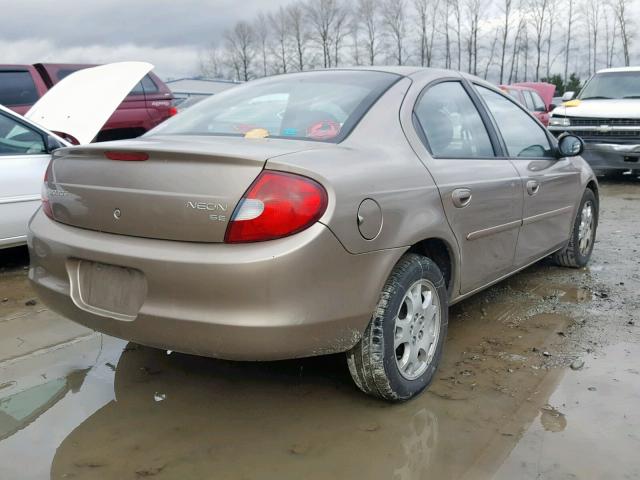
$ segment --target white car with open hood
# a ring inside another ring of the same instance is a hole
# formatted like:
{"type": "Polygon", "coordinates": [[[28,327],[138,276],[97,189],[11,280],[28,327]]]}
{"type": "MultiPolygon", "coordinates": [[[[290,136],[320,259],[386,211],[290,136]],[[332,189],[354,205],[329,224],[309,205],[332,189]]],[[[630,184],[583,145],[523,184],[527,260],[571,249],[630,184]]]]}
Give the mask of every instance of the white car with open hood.
{"type": "Polygon", "coordinates": [[[81,144],[90,143],[118,106],[137,83],[154,67],[147,62],[119,62],[81,70],[66,77],[45,94],[23,117],[0,105],[0,249],[26,243],[27,221],[40,205],[40,191],[44,175],[53,151],[58,148],[71,145],[70,141],[81,144]]]}

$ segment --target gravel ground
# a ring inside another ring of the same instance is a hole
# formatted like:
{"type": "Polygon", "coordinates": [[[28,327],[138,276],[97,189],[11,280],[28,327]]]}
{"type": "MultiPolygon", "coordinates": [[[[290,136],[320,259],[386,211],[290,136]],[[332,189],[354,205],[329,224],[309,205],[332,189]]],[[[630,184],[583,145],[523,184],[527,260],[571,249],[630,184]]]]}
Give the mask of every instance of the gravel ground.
{"type": "Polygon", "coordinates": [[[26,250],[0,251],[0,478],[15,479],[69,478],[134,479],[142,478],[291,479],[363,478],[376,479],[422,479],[426,478],[497,479],[631,479],[640,478],[640,304],[640,181],[630,179],[601,182],[601,222],[590,267],[579,270],[562,269],[544,261],[452,308],[445,355],[437,379],[428,392],[413,401],[393,406],[365,397],[353,387],[342,355],[273,363],[241,364],[159,351],[103,336],[59,317],[40,304],[26,281],[26,250]]]}

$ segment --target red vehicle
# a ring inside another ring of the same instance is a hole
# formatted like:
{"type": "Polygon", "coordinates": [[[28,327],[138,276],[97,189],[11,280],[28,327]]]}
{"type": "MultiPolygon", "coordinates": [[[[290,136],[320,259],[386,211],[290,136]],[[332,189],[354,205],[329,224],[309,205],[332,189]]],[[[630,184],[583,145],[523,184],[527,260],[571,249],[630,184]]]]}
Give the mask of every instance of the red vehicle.
{"type": "MultiPolygon", "coordinates": [[[[173,97],[169,89],[154,73],[150,72],[139,82],[109,119],[97,136],[95,141],[104,141],[138,137],[177,112],[172,103],[173,97]]],[[[0,103],[22,115],[50,88],[68,75],[78,70],[94,66],[87,64],[39,64],[32,65],[0,65],[0,103]]]]}
{"type": "Polygon", "coordinates": [[[514,98],[537,118],[545,127],[549,125],[549,113],[556,107],[551,103],[555,90],[555,85],[542,82],[527,82],[508,85],[500,85],[500,89],[507,93],[514,98]]]}

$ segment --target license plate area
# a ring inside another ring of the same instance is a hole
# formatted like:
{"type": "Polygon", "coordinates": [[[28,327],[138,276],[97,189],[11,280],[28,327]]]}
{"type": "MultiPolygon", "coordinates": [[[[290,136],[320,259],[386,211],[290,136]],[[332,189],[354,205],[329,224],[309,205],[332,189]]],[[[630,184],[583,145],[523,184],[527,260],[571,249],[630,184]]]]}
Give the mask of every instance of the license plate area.
{"type": "Polygon", "coordinates": [[[123,321],[134,321],[146,298],[147,290],[147,283],[144,274],[139,270],[96,262],[76,259],[70,259],[67,263],[67,271],[70,279],[71,297],[75,305],[79,308],[90,313],[123,321]]]}

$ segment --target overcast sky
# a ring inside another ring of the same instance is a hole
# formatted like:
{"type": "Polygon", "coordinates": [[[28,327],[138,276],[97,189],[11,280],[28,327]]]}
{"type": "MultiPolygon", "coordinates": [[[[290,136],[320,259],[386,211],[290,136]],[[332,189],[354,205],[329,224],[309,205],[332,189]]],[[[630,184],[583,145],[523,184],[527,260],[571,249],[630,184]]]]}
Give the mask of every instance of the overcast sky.
{"type": "Polygon", "coordinates": [[[156,71],[162,78],[187,76],[197,74],[199,53],[221,37],[225,29],[242,19],[253,20],[259,10],[268,11],[291,0],[54,0],[0,0],[0,64],[9,63],[29,64],[38,62],[97,63],[128,60],[146,60],[156,65],[156,71]]]}

